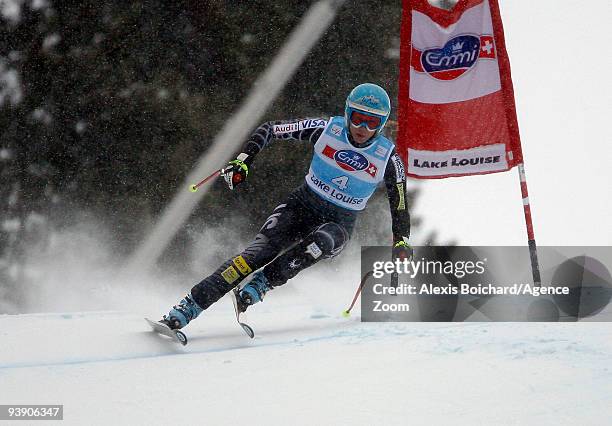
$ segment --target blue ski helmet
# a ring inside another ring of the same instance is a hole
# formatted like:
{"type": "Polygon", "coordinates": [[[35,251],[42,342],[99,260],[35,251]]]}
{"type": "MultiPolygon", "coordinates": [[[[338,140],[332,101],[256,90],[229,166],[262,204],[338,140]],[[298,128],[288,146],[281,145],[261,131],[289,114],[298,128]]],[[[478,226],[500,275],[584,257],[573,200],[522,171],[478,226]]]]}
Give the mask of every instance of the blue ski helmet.
{"type": "Polygon", "coordinates": [[[345,128],[349,129],[351,115],[356,110],[368,114],[376,116],[381,118],[381,123],[379,127],[376,131],[375,135],[379,135],[384,127],[389,117],[391,108],[390,99],[386,91],[378,85],[371,83],[365,83],[357,86],[351,91],[346,100],[345,109],[345,128]]]}

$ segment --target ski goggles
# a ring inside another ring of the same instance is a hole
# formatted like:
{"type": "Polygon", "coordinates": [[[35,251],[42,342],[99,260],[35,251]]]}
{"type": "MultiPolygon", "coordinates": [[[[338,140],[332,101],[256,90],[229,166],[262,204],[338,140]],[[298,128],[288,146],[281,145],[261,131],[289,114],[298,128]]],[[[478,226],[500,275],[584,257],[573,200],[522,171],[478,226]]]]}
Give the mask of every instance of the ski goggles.
{"type": "Polygon", "coordinates": [[[352,111],[350,115],[350,122],[352,126],[357,127],[366,126],[368,130],[373,131],[377,130],[381,127],[382,123],[382,118],[378,116],[373,115],[357,111],[352,111]]]}

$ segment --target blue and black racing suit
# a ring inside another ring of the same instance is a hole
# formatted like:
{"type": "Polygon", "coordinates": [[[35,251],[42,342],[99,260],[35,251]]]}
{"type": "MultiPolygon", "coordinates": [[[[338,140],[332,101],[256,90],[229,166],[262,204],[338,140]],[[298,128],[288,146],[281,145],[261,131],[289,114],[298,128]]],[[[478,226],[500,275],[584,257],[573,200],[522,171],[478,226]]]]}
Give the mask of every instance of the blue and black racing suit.
{"type": "Polygon", "coordinates": [[[201,308],[206,309],[253,272],[263,267],[263,272],[272,288],[283,284],[303,270],[322,259],[335,256],[344,248],[350,237],[358,213],[365,208],[367,201],[379,184],[384,181],[390,205],[394,243],[410,236],[410,217],[406,202],[404,166],[391,141],[381,135],[376,135],[363,145],[355,145],[345,127],[343,117],[333,117],[328,120],[319,118],[265,123],[258,127],[244,146],[239,158],[250,167],[257,154],[274,140],[290,140],[307,141],[314,145],[314,152],[308,175],[302,185],[292,192],[284,202],[275,208],[251,243],[239,254],[226,261],[212,274],[193,287],[191,291],[192,297],[201,308]]]}

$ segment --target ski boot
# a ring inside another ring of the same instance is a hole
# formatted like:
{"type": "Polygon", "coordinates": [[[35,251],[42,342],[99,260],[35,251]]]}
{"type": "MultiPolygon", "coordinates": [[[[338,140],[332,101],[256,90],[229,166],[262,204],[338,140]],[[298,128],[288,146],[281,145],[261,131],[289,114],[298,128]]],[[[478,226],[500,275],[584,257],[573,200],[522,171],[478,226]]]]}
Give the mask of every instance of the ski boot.
{"type": "Polygon", "coordinates": [[[188,294],[176,305],[171,309],[168,315],[164,315],[163,319],[159,322],[166,324],[170,328],[174,330],[183,328],[192,320],[198,316],[203,310],[203,309],[199,307],[190,294],[188,294]]]}
{"type": "Polygon", "coordinates": [[[264,274],[263,271],[258,271],[253,274],[251,281],[244,286],[238,293],[236,298],[237,300],[237,307],[240,312],[245,312],[250,305],[263,301],[264,295],[273,288],[264,274]]]}

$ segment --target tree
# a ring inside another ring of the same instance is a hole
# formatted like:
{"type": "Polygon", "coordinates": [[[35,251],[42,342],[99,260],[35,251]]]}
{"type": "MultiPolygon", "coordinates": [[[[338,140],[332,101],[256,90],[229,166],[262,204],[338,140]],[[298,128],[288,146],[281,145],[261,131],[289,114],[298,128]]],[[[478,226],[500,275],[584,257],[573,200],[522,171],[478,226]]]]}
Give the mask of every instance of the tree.
{"type": "MultiPolygon", "coordinates": [[[[176,191],[186,175],[265,67],[310,5],[296,0],[278,2],[267,0],[248,2],[178,0],[174,2],[149,1],[85,0],[79,2],[27,0],[20,3],[19,14],[0,17],[0,167],[0,215],[0,258],[12,258],[0,265],[15,265],[33,243],[44,248],[46,236],[75,221],[83,210],[114,228],[119,243],[117,257],[129,253],[176,191]]],[[[402,4],[394,1],[382,1],[374,8],[346,2],[336,21],[265,116],[266,120],[296,117],[342,114],[345,97],[352,87],[367,80],[383,85],[396,99],[398,71],[397,48],[402,4]]],[[[257,159],[251,176],[238,197],[216,182],[191,222],[211,224],[236,212],[250,220],[241,220],[240,231],[252,234],[263,221],[272,207],[301,182],[308,165],[311,147],[277,142],[257,159]]],[[[175,241],[178,254],[188,239],[187,228],[175,241]]]]}

